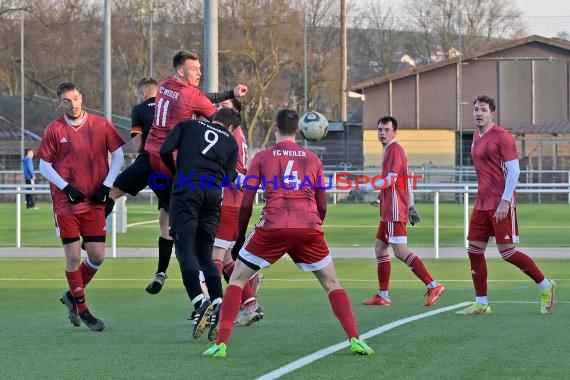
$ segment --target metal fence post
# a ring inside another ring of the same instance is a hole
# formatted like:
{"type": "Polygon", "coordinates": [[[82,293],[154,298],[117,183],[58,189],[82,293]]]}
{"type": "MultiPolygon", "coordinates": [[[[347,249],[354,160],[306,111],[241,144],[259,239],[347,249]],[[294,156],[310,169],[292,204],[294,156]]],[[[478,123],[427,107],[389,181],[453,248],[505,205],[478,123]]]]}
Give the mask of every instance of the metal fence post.
{"type": "Polygon", "coordinates": [[[19,186],[17,187],[16,202],[16,246],[17,248],[21,248],[21,196],[21,189],[23,189],[19,186]]]}
{"type": "Polygon", "coordinates": [[[439,260],[439,191],[435,191],[434,196],[434,240],[435,258],[439,260]]]}
{"type": "Polygon", "coordinates": [[[467,238],[468,232],[469,208],[469,191],[468,193],[469,188],[467,184],[466,186],[464,186],[465,191],[464,194],[464,244],[465,248],[468,248],[468,242],[467,238]]]}

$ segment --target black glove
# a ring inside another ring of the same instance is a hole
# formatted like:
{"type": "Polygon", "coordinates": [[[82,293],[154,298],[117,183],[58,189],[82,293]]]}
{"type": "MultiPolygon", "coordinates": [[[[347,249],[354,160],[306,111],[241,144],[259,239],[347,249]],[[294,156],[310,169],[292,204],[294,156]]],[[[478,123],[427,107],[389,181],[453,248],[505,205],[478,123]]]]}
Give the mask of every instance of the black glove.
{"type": "Polygon", "coordinates": [[[365,190],[361,189],[351,189],[349,192],[348,200],[356,200],[360,199],[367,193],[365,190]]]}
{"type": "Polygon", "coordinates": [[[238,237],[232,249],[231,254],[234,261],[236,261],[237,258],[239,254],[239,252],[243,246],[245,242],[245,237],[238,237]]]}
{"type": "Polygon", "coordinates": [[[409,216],[408,214],[410,224],[413,226],[421,221],[421,219],[419,214],[414,205],[409,208],[409,216]]]}
{"type": "Polygon", "coordinates": [[[106,203],[110,190],[110,188],[102,184],[94,193],[92,197],[92,200],[94,204],[102,204],[106,203]]]}
{"type": "Polygon", "coordinates": [[[85,201],[85,195],[79,190],[69,184],[62,190],[67,194],[69,201],[73,204],[77,204],[85,201]]]}

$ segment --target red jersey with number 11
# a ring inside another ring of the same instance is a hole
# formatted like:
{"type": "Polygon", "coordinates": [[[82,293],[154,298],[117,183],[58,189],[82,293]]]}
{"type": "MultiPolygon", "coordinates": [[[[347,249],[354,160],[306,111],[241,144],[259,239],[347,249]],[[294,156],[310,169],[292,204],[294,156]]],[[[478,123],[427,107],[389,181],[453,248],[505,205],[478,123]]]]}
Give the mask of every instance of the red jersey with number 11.
{"type": "Polygon", "coordinates": [[[181,122],[196,118],[202,116],[208,119],[212,117],[216,110],[215,106],[211,102],[198,88],[186,83],[175,77],[169,77],[160,83],[158,91],[155,100],[155,108],[153,125],[149,133],[145,146],[145,150],[154,154],[159,154],[160,148],[166,137],[175,125],[181,122]]]}

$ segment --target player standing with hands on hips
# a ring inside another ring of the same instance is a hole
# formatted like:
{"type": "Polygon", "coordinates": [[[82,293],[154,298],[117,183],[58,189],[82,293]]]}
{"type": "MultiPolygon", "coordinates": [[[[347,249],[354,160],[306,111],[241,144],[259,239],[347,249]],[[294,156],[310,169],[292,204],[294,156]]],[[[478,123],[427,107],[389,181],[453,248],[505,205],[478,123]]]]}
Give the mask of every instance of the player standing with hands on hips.
{"type": "Polygon", "coordinates": [[[49,124],[44,132],[38,152],[40,160],[40,170],[43,176],[49,180],[57,233],[62,241],[66,258],[66,276],[69,288],[62,296],[60,300],[68,309],[68,316],[73,326],[80,326],[82,321],[91,331],[102,331],[106,325],[91,314],[86,301],[85,289],[97,272],[105,259],[105,204],[110,188],[122,167],[124,159],[122,147],[125,143],[115,129],[112,123],[103,117],[86,113],[82,107],[82,95],[78,87],[72,82],[64,82],[57,87],[58,106],[66,113],[49,124]],[[87,257],[81,264],[81,236],[85,244],[87,257]],[[111,152],[111,162],[109,166],[108,156],[111,152]]]}
{"type": "Polygon", "coordinates": [[[468,236],[468,255],[470,260],[472,277],[475,290],[475,301],[467,308],[455,313],[465,315],[486,314],[491,313],[487,295],[487,266],[484,253],[489,240],[494,239],[500,254],[504,260],[514,265],[535,281],[540,291],[540,313],[545,314],[551,312],[554,303],[556,283],[545,277],[532,258],[517,249],[515,244],[519,241],[516,211],[516,198],[515,189],[520,172],[516,142],[510,133],[494,122],[495,110],[495,100],[488,96],[482,95],[477,97],[473,104],[473,117],[476,128],[474,132],[471,154],[478,181],[478,191],[473,211],[470,220],[468,236]]]}

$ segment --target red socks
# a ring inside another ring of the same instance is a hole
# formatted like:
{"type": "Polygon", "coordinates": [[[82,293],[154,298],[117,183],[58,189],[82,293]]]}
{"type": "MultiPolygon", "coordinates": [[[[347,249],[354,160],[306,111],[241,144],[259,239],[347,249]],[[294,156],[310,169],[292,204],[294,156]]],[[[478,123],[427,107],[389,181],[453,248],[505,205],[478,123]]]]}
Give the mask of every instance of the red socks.
{"type": "Polygon", "coordinates": [[[470,244],[468,248],[468,255],[470,260],[471,268],[471,273],[476,295],[478,297],[487,297],[487,270],[486,259],[484,254],[484,250],[475,246],[470,244]]]}
{"type": "Polygon", "coordinates": [[[354,337],[357,338],[359,337],[358,331],[356,326],[356,322],[348,295],[344,289],[337,289],[330,292],[328,296],[333,312],[344,330],[349,340],[354,337]]]}
{"type": "Polygon", "coordinates": [[[82,278],[83,282],[83,287],[86,287],[90,282],[94,276],[97,272],[97,271],[98,270],[93,268],[84,261],[80,264],[79,270],[81,273],[82,278]]]}
{"type": "Polygon", "coordinates": [[[391,271],[391,262],[389,256],[383,256],[377,259],[377,275],[379,286],[379,291],[389,291],[389,286],[391,271]]]}
{"type": "Polygon", "coordinates": [[[404,260],[406,264],[417,277],[426,285],[435,280],[428,271],[424,264],[422,260],[414,254],[410,253],[404,260]]]}
{"type": "Polygon", "coordinates": [[[70,291],[75,300],[79,314],[87,310],[87,304],[85,300],[83,281],[81,272],[82,271],[78,270],[73,272],[65,272],[70,291]]]}
{"type": "Polygon", "coordinates": [[[235,285],[229,285],[223,297],[219,323],[220,327],[219,335],[216,341],[216,344],[224,343],[227,344],[233,328],[235,320],[238,314],[240,309],[242,288],[235,285]]]}
{"type": "Polygon", "coordinates": [[[519,251],[515,248],[511,248],[506,250],[500,251],[501,257],[506,261],[518,267],[521,271],[534,280],[537,284],[543,281],[545,277],[536,264],[532,258],[525,254],[519,251]]]}

